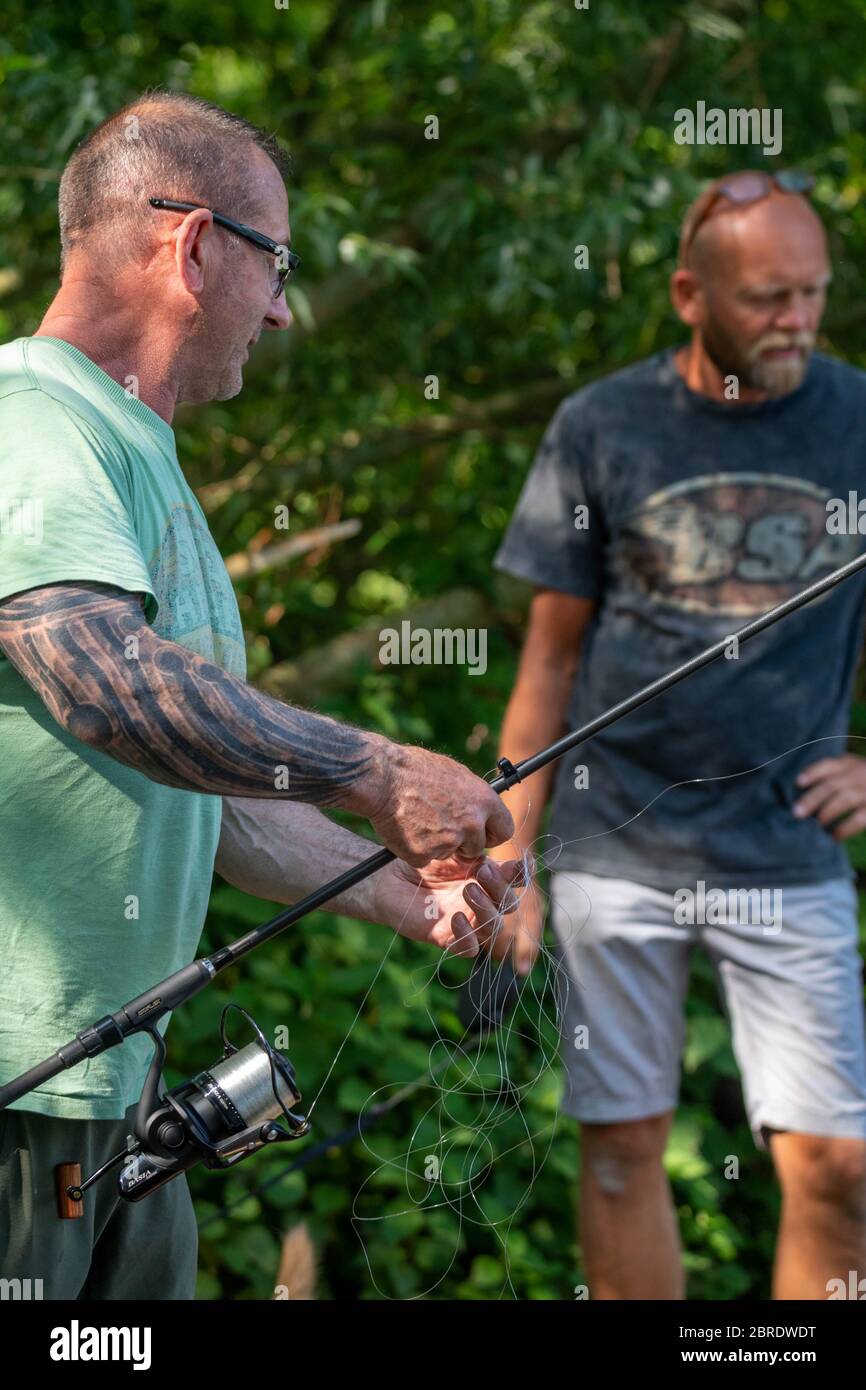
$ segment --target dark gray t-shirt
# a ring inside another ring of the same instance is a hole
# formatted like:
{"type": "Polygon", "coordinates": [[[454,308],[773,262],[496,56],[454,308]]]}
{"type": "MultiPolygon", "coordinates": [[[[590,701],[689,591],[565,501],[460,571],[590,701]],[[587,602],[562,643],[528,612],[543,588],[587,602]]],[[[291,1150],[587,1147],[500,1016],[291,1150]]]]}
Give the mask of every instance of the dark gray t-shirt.
{"type": "MultiPolygon", "coordinates": [[[[581,389],[563,401],[549,425],[496,558],[495,567],[540,585],[598,601],[569,702],[569,728],[577,727],[860,553],[864,538],[828,529],[827,499],[866,496],[866,373],[813,353],[806,378],[796,392],[759,404],[714,401],[690,390],[677,372],[671,349],[581,389]]],[[[845,752],[852,682],[863,637],[864,579],[860,574],[741,646],[737,660],[721,658],[561,759],[556,770],[550,833],[542,849],[555,868],[626,877],[670,892],[699,876],[710,885],[766,887],[851,875],[846,850],[813,818],[793,817],[797,773],[813,761],[845,752]],[[690,778],[724,779],[677,787],[690,778]]]]}

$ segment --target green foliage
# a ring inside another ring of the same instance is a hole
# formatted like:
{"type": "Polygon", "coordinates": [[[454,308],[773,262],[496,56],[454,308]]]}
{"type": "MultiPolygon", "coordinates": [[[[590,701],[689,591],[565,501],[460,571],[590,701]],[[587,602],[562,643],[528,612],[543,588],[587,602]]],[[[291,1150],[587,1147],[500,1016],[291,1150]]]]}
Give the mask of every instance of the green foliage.
{"type": "MultiPolygon", "coordinates": [[[[473,679],[450,668],[367,671],[326,705],[330,713],[453,753],[483,773],[494,763],[498,724],[511,686],[522,621],[521,595],[493,578],[490,563],[543,427],[558,399],[581,383],[682,337],[666,297],[681,212],[705,179],[742,163],[765,164],[759,151],[675,145],[673,112],[696,103],[784,108],[784,163],[817,173],[816,203],[829,229],[836,273],[822,346],[863,366],[860,270],[866,245],[863,7],[859,0],[653,0],[652,5],[595,0],[582,12],[562,0],[291,0],[289,7],[168,0],[84,0],[75,8],[8,0],[0,54],[2,127],[0,329],[3,339],[33,332],[57,283],[56,180],[73,146],[98,120],[151,84],[182,88],[224,104],[279,134],[293,153],[292,240],[304,263],[290,298],[297,324],[289,338],[262,340],[238,400],[177,413],[179,454],[226,556],[279,542],[274,508],[289,505],[291,535],[339,519],[359,519],[360,535],[238,582],[252,678],[366,622],[461,585],[479,591],[495,611],[487,674],[473,679]],[[589,270],[574,271],[575,245],[590,247],[589,270]],[[439,140],[423,137],[429,115],[440,119],[439,140]],[[439,377],[439,399],[424,396],[428,376],[439,377]]],[[[534,1017],[508,1040],[505,1063],[521,1104],[500,1095],[495,1042],[483,1054],[486,1097],[474,1105],[458,1066],[421,1086],[370,1130],[273,1183],[299,1150],[269,1151],[228,1176],[192,1175],[202,1227],[200,1297],[265,1298],[273,1293],[281,1233],[303,1217],[320,1249],[322,1297],[569,1299],[585,1278],[572,1224],[578,1149],[573,1122],[555,1116],[561,1085],[551,1029],[534,1017]],[[456,1184],[423,1201],[422,1173],[444,1106],[456,1184]],[[466,1172],[477,1174],[478,1201],[453,1199],[466,1172]]],[[[282,1024],[320,1138],[441,1060],[436,1038],[459,1038],[454,999],[460,968],[380,929],[319,912],[177,1013],[170,1028],[172,1082],[214,1060],[219,1006],[231,997],[251,1009],[269,1036],[282,1024]]],[[[766,1297],[777,1205],[768,1158],[755,1149],[745,1123],[729,1043],[706,962],[695,962],[681,1106],[668,1155],[693,1299],[766,1297]],[[739,1179],[723,1177],[729,1156],[739,1156],[739,1179]]],[[[269,906],[217,884],[205,932],[209,947],[268,916],[269,906]]],[[[866,733],[866,704],[857,704],[854,732],[866,733]]]]}

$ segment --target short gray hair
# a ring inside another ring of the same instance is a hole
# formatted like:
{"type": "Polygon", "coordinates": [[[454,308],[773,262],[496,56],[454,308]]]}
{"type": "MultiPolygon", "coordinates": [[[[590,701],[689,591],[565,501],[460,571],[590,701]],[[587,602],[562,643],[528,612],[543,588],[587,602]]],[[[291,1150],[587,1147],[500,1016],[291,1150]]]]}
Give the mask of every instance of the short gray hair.
{"type": "Polygon", "coordinates": [[[158,216],[147,204],[150,196],[200,203],[243,222],[253,222],[258,210],[246,171],[252,147],[263,150],[284,178],[291,172],[290,161],[273,136],[223,108],[189,94],[150,89],[105,120],[76,147],[62,174],[58,201],[61,245],[61,271],[69,254],[110,229],[124,257],[144,249],[149,239],[149,218],[158,216]]]}

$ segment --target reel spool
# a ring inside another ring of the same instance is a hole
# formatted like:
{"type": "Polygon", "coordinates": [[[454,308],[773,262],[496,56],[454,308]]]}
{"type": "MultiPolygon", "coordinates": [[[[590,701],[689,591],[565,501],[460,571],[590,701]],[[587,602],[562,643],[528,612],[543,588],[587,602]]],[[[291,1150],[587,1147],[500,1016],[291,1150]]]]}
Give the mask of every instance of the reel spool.
{"type": "Polygon", "coordinates": [[[71,1202],[80,1202],[83,1192],[111,1169],[123,1163],[117,1182],[119,1195],[131,1203],[142,1199],[200,1161],[212,1169],[228,1169],[269,1143],[294,1141],[306,1135],[311,1127],[308,1119],[289,1108],[301,1102],[294,1070],[288,1058],[273,1048],[250,1015],[232,1002],[223,1008],[219,1028],[224,1055],[214,1064],[169,1092],[161,1091],[161,1075],[166,1053],[165,1042],[156,1028],[148,1029],[156,1048],[137,1110],[134,1133],[128,1136],[127,1147],[79,1185],[65,1188],[71,1202]],[[256,1039],[240,1049],[226,1037],[226,1015],[234,1008],[249,1022],[256,1039]],[[287,1121],[287,1129],[276,1122],[282,1117],[287,1121]]]}

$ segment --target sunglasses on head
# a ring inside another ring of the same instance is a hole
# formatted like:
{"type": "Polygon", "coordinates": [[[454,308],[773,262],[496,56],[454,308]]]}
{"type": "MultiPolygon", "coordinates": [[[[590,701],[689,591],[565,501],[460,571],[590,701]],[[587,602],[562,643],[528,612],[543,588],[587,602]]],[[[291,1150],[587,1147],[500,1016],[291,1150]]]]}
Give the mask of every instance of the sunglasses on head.
{"type": "Polygon", "coordinates": [[[774,173],[762,171],[742,171],[717,180],[702,196],[683,230],[680,246],[680,266],[686,266],[689,251],[697,233],[721,198],[725,198],[734,205],[741,206],[756,202],[769,195],[774,186],[784,193],[804,195],[810,192],[815,184],[815,176],[798,170],[781,170],[774,173]]]}

